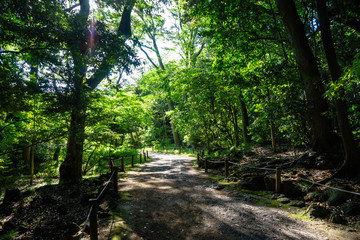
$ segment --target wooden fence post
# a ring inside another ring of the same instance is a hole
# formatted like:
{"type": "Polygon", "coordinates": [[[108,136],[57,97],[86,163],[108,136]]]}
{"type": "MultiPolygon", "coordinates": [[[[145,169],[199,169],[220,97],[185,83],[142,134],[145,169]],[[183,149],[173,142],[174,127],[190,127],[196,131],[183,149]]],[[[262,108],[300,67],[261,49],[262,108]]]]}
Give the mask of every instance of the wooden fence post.
{"type": "Polygon", "coordinates": [[[198,152],[197,155],[197,160],[198,168],[200,165],[200,161],[199,163],[200,158],[200,154],[198,152]]]}
{"type": "MultiPolygon", "coordinates": [[[[118,181],[118,167],[115,166],[114,169],[113,183],[114,187],[114,192],[117,193],[118,191],[118,183],[117,185],[118,181]]],[[[123,157],[122,160],[123,162],[123,157]]]]}
{"type": "Polygon", "coordinates": [[[90,239],[93,240],[98,240],[98,230],[97,217],[98,203],[96,198],[92,199],[89,200],[89,201],[92,205],[92,210],[90,214],[90,239]]]}
{"type": "Polygon", "coordinates": [[[134,155],[130,156],[132,157],[131,160],[131,167],[134,167],[134,155]]]}
{"type": "Polygon", "coordinates": [[[121,161],[121,165],[120,172],[125,172],[125,165],[124,160],[124,156],[122,156],[121,161]]]}
{"type": "Polygon", "coordinates": [[[140,165],[142,162],[142,154],[140,152],[140,165]]]}
{"type": "Polygon", "coordinates": [[[206,158],[204,159],[205,161],[205,165],[204,163],[205,169],[205,173],[209,172],[208,171],[208,165],[207,167],[208,163],[208,162],[206,158]]]}
{"type": "Polygon", "coordinates": [[[146,157],[145,150],[143,150],[144,162],[146,161],[146,157]]]}
{"type": "Polygon", "coordinates": [[[30,165],[31,163],[30,170],[31,168],[30,173],[30,185],[33,185],[34,173],[34,157],[35,149],[35,145],[31,147],[31,158],[30,165]]]}
{"type": "Polygon", "coordinates": [[[114,159],[112,156],[110,159],[110,171],[111,173],[114,169],[114,159]]]}
{"type": "Polygon", "coordinates": [[[229,164],[227,159],[225,159],[225,177],[227,178],[229,175],[229,164]]]}
{"type": "Polygon", "coordinates": [[[276,168],[275,179],[275,189],[276,193],[280,193],[281,189],[281,170],[280,168],[276,168]]]}
{"type": "Polygon", "coordinates": [[[147,158],[149,158],[148,151],[146,151],[147,158]]]}

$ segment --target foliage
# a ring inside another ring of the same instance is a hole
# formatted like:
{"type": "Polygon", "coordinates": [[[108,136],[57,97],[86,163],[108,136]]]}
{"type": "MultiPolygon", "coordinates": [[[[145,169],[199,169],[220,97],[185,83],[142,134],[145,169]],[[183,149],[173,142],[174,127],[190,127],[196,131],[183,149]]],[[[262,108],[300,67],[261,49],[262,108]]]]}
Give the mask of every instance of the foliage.
{"type": "MultiPolygon", "coordinates": [[[[305,93],[308,89],[301,75],[284,25],[281,21],[275,0],[247,1],[146,1],[136,1],[132,15],[133,39],[120,31],[120,26],[127,1],[97,0],[98,9],[87,8],[76,1],[14,1],[4,0],[0,6],[0,183],[10,182],[13,177],[30,172],[24,156],[28,145],[35,145],[35,172],[39,174],[46,171],[52,176],[57,175],[59,166],[72,155],[66,149],[70,142],[79,148],[82,168],[85,172],[105,164],[111,156],[118,157],[136,153],[136,149],[148,145],[153,145],[158,149],[178,145],[191,148],[207,148],[208,152],[247,148],[253,143],[283,142],[296,146],[310,146],[312,141],[310,120],[311,105],[305,93]],[[143,55],[145,65],[141,66],[142,73],[135,85],[122,87],[119,83],[123,73],[130,73],[132,66],[139,67],[140,61],[136,54],[143,55]],[[83,136],[83,142],[79,144],[69,136],[83,136]]],[[[328,7],[331,14],[331,28],[342,76],[339,80],[332,82],[320,36],[317,8],[312,1],[295,1],[296,7],[312,52],[316,58],[321,76],[321,83],[326,90],[323,98],[331,105],[323,114],[337,124],[335,105],[338,99],[346,101],[351,130],[356,139],[360,139],[359,88],[360,68],[359,41],[360,37],[356,22],[358,18],[358,7],[355,1],[328,1],[328,7]]]]}

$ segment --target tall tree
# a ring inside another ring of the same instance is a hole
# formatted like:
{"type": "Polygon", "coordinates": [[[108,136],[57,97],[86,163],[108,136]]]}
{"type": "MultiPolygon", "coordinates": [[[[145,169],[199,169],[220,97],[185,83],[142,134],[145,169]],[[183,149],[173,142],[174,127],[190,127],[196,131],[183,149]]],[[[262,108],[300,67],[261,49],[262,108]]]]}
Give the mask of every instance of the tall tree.
{"type": "MultiPolygon", "coordinates": [[[[338,175],[351,175],[353,176],[359,172],[360,168],[360,160],[358,156],[360,155],[360,150],[356,142],[355,142],[349,122],[348,115],[348,107],[345,98],[345,91],[344,87],[340,85],[335,96],[336,115],[342,141],[345,153],[345,159],[344,163],[342,167],[338,173],[338,175]]],[[[337,59],[334,44],[330,27],[330,23],[326,5],[327,0],[317,0],[317,6],[321,33],[321,37],[326,57],[332,80],[335,85],[338,85],[341,77],[341,69],[337,59]]]]}
{"type": "Polygon", "coordinates": [[[95,89],[99,84],[110,72],[113,67],[118,64],[115,60],[119,58],[118,53],[112,54],[115,46],[119,47],[123,52],[126,48],[125,41],[131,34],[131,29],[130,22],[131,12],[135,4],[135,0],[128,0],[125,4],[121,19],[119,23],[116,35],[120,44],[114,42],[110,49],[106,49],[105,55],[90,78],[87,77],[89,62],[88,53],[92,51],[92,41],[95,41],[95,28],[90,25],[89,31],[89,13],[90,9],[89,0],[80,0],[80,10],[71,23],[74,28],[74,32],[79,39],[75,39],[75,44],[68,42],[70,51],[74,62],[74,73],[72,81],[74,85],[73,86],[71,112],[71,120],[69,130],[69,136],[67,146],[66,157],[60,168],[60,181],[67,182],[72,182],[77,181],[82,178],[82,160],[84,137],[86,115],[87,103],[86,95],[88,91],[95,89]]]}
{"type": "Polygon", "coordinates": [[[129,69],[129,65],[136,62],[135,56],[129,44],[128,39],[131,35],[130,16],[136,0],[118,1],[98,1],[98,3],[109,4],[122,14],[117,23],[116,31],[103,20],[95,19],[91,13],[89,0],[69,1],[62,0],[58,1],[52,0],[40,1],[6,1],[1,4],[2,13],[0,19],[2,27],[1,42],[1,54],[22,56],[18,59],[38,67],[38,79],[36,87],[57,105],[58,110],[70,112],[71,118],[68,130],[69,134],[65,161],[60,166],[60,181],[65,182],[74,182],[81,179],[81,170],[85,123],[89,92],[96,88],[111,72],[114,66],[119,65],[125,69],[129,69]],[[35,59],[38,66],[32,63],[35,59]]]}
{"type": "MultiPolygon", "coordinates": [[[[137,8],[136,12],[139,18],[138,26],[139,30],[139,34],[137,37],[141,40],[138,45],[140,49],[146,56],[148,60],[155,69],[159,72],[159,76],[164,75],[167,79],[169,74],[161,74],[161,72],[165,72],[168,70],[165,63],[158,44],[159,38],[163,37],[167,31],[165,27],[165,20],[163,16],[164,12],[159,3],[155,2],[148,3],[144,2],[137,8]],[[155,54],[155,59],[150,55],[155,54]],[[148,45],[146,42],[146,36],[148,41],[148,45]]],[[[175,108],[175,103],[171,97],[171,91],[169,87],[165,87],[166,91],[166,99],[169,111],[173,111],[175,108]]],[[[175,125],[174,121],[170,121],[172,133],[175,145],[180,147],[180,137],[175,125]]],[[[161,80],[166,84],[168,81],[166,78],[161,80]]]]}
{"type": "Polygon", "coordinates": [[[328,109],[328,105],[326,101],[323,97],[324,93],[324,87],[322,84],[322,80],[318,69],[316,60],[310,48],[307,38],[305,34],[304,25],[301,21],[296,9],[295,4],[293,0],[276,0],[276,3],[283,22],[285,26],[292,49],[302,77],[305,88],[306,99],[308,103],[308,109],[311,119],[310,119],[312,135],[312,148],[320,152],[331,152],[337,149],[337,144],[338,142],[333,132],[333,128],[329,119],[324,114],[328,109]]]}

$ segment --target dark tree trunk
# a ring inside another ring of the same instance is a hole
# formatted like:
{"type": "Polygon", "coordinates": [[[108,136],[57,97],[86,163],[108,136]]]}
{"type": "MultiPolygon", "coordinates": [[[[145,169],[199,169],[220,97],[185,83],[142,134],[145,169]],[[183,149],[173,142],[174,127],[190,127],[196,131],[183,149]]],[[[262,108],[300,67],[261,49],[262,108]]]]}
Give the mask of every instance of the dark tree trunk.
{"type": "Polygon", "coordinates": [[[241,86],[241,82],[242,80],[236,72],[234,82],[239,85],[239,93],[237,96],[238,103],[240,110],[241,113],[242,127],[243,140],[245,144],[249,143],[250,142],[250,138],[248,129],[249,125],[249,118],[247,109],[243,94],[240,87],[241,86]]]}
{"type": "Polygon", "coordinates": [[[28,167],[30,164],[30,153],[31,147],[29,143],[26,143],[26,146],[23,151],[23,158],[24,162],[28,167]]]}
{"type": "Polygon", "coordinates": [[[308,102],[308,110],[311,118],[310,123],[312,134],[312,148],[317,151],[322,152],[332,152],[339,147],[337,145],[338,142],[333,130],[330,120],[323,115],[328,109],[327,102],[322,97],[324,93],[324,89],[322,84],[320,75],[315,58],[309,46],[309,44],[305,34],[304,26],[299,17],[293,0],[275,0],[284,24],[294,53],[295,59],[299,67],[303,79],[306,98],[308,102]]]}
{"type": "Polygon", "coordinates": [[[58,147],[57,145],[53,156],[53,160],[54,162],[58,162],[59,157],[61,149],[61,146],[58,145],[58,147]]]}
{"type": "Polygon", "coordinates": [[[69,130],[69,134],[66,154],[66,158],[60,167],[60,182],[76,182],[82,179],[82,163],[83,149],[85,126],[85,118],[86,120],[85,108],[79,109],[73,108],[71,115],[71,121],[69,130]]]}
{"type": "Polygon", "coordinates": [[[77,182],[82,179],[82,166],[83,146],[85,138],[85,126],[87,105],[86,92],[83,81],[86,78],[87,66],[82,54],[77,50],[75,50],[71,53],[74,59],[74,63],[75,75],[73,79],[74,87],[73,94],[71,100],[71,107],[72,105],[71,114],[71,119],[65,160],[60,167],[60,182],[64,182],[68,183],[77,182]]]}
{"type": "MultiPolygon", "coordinates": [[[[274,118],[272,109],[269,109],[269,111],[270,119],[269,117],[270,129],[271,141],[272,145],[273,153],[276,153],[277,151],[276,146],[275,135],[274,118]]],[[[267,88],[267,99],[270,104],[271,99],[270,92],[269,88],[267,88]]]]}
{"type": "MultiPolygon", "coordinates": [[[[170,122],[171,128],[173,136],[175,146],[179,147],[180,145],[180,138],[179,134],[176,130],[176,128],[174,124],[174,122],[173,124],[171,120],[170,122]]],[[[170,101],[172,100],[168,100],[168,106],[170,111],[174,110],[174,107],[172,102],[170,101]]]]}
{"type": "MultiPolygon", "coordinates": [[[[360,170],[360,151],[353,137],[349,122],[348,116],[347,105],[344,97],[345,93],[343,88],[339,89],[338,96],[335,100],[335,103],[337,119],[338,124],[345,153],[345,160],[343,165],[341,169],[342,173],[348,175],[359,174],[360,170]]],[[[318,16],[319,14],[320,24],[321,36],[332,80],[336,83],[340,79],[341,75],[341,70],[337,60],[337,57],[335,52],[333,40],[330,28],[329,18],[327,13],[326,4],[326,0],[317,0],[318,16]]]]}
{"type": "Polygon", "coordinates": [[[244,143],[248,143],[250,142],[250,138],[248,129],[249,123],[249,118],[245,102],[243,99],[242,93],[239,99],[239,103],[241,113],[242,123],[242,127],[243,139],[244,143]]]}
{"type": "Polygon", "coordinates": [[[238,122],[237,115],[238,111],[236,107],[234,107],[233,111],[231,112],[233,112],[234,128],[235,146],[238,147],[240,146],[240,142],[239,131],[238,122]]]}
{"type": "MultiPolygon", "coordinates": [[[[87,68],[86,57],[86,51],[88,47],[86,40],[86,38],[79,38],[77,43],[69,42],[69,47],[74,63],[74,75],[72,76],[73,90],[71,98],[71,120],[69,128],[69,133],[66,152],[66,156],[64,161],[60,167],[60,182],[65,183],[71,183],[80,181],[82,177],[82,167],[83,145],[85,137],[85,125],[87,105],[84,83],[86,79],[87,68]]],[[[79,36],[82,36],[86,31],[90,9],[89,0],[80,0],[80,9],[79,13],[76,17],[77,24],[75,28],[79,36]]]]}
{"type": "MultiPolygon", "coordinates": [[[[74,62],[74,75],[70,82],[73,83],[72,102],[70,103],[71,107],[71,120],[69,128],[69,133],[65,160],[60,167],[60,182],[66,182],[70,183],[79,181],[82,177],[82,168],[83,146],[85,138],[85,127],[87,104],[86,92],[95,89],[98,85],[108,74],[114,63],[109,59],[105,58],[91,78],[86,79],[87,67],[87,59],[86,55],[89,47],[87,40],[84,36],[87,31],[90,9],[89,0],[80,0],[80,10],[73,22],[77,24],[73,26],[77,36],[79,36],[78,41],[69,41],[68,46],[74,62]]],[[[131,35],[131,13],[136,1],[134,0],[128,0],[125,4],[117,33],[126,39],[131,35]]]]}

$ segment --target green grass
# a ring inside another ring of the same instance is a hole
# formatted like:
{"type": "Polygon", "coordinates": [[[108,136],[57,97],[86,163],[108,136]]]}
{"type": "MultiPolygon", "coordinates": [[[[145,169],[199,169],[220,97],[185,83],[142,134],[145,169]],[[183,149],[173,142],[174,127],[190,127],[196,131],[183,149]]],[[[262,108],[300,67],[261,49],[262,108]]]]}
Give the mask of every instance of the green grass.
{"type": "Polygon", "coordinates": [[[126,212],[122,210],[118,210],[116,211],[112,211],[111,214],[113,217],[113,226],[111,232],[111,240],[121,240],[123,235],[124,237],[128,231],[128,227],[126,223],[123,218],[126,216],[126,212]]]}
{"type": "Polygon", "coordinates": [[[218,181],[218,182],[224,178],[223,176],[215,175],[211,176],[209,176],[205,177],[213,180],[216,181],[218,181]]]}
{"type": "Polygon", "coordinates": [[[303,220],[308,221],[312,221],[313,219],[306,214],[305,211],[299,211],[296,213],[289,213],[289,217],[290,216],[294,218],[303,220]]]}
{"type": "Polygon", "coordinates": [[[121,194],[120,200],[123,201],[130,200],[132,197],[132,195],[128,193],[125,193],[121,194]]]}

